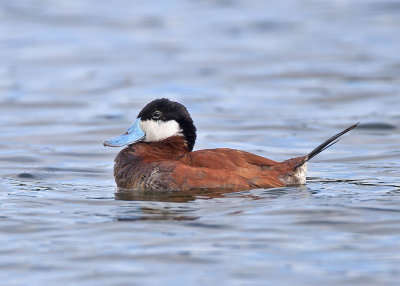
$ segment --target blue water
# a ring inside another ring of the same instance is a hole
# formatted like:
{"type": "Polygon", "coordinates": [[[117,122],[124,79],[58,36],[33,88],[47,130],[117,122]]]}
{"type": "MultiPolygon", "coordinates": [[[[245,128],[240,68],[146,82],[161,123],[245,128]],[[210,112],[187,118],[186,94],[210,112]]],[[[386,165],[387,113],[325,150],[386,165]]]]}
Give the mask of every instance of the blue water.
{"type": "Polygon", "coordinates": [[[398,1],[367,0],[363,1],[328,0],[268,1],[123,1],[20,1],[2,0],[0,5],[0,280],[3,285],[245,285],[398,285],[400,270],[400,5],[398,1]],[[154,195],[117,191],[112,175],[113,159],[120,149],[104,148],[101,143],[128,127],[145,104],[162,96],[186,104],[199,131],[195,149],[226,147],[241,149],[277,160],[303,155],[343,128],[360,121],[360,126],[310,163],[307,186],[297,188],[261,189],[237,193],[202,193],[154,195]]]}

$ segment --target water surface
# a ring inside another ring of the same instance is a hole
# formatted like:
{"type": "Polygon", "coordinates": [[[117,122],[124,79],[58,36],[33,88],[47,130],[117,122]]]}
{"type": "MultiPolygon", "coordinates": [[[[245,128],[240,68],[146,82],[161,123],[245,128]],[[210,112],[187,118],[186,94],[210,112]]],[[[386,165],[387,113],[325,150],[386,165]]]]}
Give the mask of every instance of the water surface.
{"type": "Polygon", "coordinates": [[[3,285],[166,285],[186,284],[195,285],[317,285],[396,285],[400,279],[400,186],[399,182],[400,152],[400,5],[395,1],[313,1],[178,1],[6,1],[0,2],[0,205],[0,278],[3,285]],[[160,195],[118,192],[112,177],[113,159],[120,149],[104,148],[101,143],[128,127],[146,102],[162,96],[185,103],[199,130],[195,149],[222,147],[238,148],[277,160],[304,155],[331,135],[360,120],[361,125],[309,164],[308,185],[299,188],[261,189],[236,193],[199,193],[160,195]]]}

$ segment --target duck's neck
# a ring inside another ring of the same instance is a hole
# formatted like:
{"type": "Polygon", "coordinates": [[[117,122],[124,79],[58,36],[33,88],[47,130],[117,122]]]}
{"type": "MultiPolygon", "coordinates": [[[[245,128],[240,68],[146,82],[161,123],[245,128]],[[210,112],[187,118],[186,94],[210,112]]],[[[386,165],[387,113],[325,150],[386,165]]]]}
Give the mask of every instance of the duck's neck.
{"type": "Polygon", "coordinates": [[[186,141],[183,136],[175,136],[156,142],[140,142],[129,146],[128,148],[144,160],[154,161],[161,160],[167,160],[174,159],[183,155],[190,152],[186,141]]]}

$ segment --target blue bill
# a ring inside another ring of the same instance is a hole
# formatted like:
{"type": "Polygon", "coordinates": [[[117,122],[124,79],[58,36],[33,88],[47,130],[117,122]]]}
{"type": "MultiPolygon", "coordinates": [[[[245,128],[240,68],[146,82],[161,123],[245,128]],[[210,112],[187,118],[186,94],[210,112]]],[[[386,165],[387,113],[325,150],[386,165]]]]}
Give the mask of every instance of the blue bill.
{"type": "Polygon", "coordinates": [[[146,134],[143,131],[140,126],[141,119],[137,118],[136,120],[129,128],[126,132],[112,139],[104,141],[103,144],[104,146],[115,147],[120,147],[138,142],[143,140],[144,139],[146,134]]]}

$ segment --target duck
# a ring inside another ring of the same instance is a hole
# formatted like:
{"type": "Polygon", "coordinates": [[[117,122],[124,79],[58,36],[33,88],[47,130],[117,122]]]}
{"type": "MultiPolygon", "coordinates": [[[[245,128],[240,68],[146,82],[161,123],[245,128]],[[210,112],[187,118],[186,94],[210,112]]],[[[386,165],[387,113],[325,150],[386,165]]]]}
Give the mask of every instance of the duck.
{"type": "Polygon", "coordinates": [[[276,188],[297,185],[302,185],[306,184],[307,162],[318,154],[337,142],[341,136],[355,128],[359,123],[354,124],[326,140],[306,155],[289,159],[279,162],[245,151],[227,148],[206,149],[193,151],[197,135],[197,130],[187,108],[182,104],[163,97],[149,102],[139,113],[136,119],[126,132],[114,138],[103,142],[103,146],[114,147],[125,147],[117,155],[114,161],[114,175],[116,184],[119,189],[159,192],[185,192],[197,190],[216,190],[227,189],[235,191],[241,191],[259,188],[276,188]]]}

